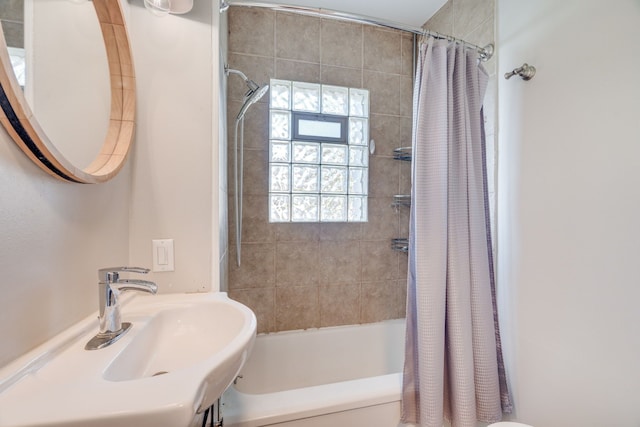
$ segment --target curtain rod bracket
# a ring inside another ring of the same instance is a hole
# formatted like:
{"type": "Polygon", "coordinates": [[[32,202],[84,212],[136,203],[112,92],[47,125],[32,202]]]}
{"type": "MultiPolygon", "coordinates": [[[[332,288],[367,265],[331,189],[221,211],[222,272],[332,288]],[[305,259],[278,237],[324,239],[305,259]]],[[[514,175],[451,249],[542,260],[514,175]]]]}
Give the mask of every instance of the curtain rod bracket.
{"type": "Polygon", "coordinates": [[[480,58],[483,62],[485,62],[492,58],[495,52],[495,48],[493,43],[490,43],[482,48],[479,52],[480,58]]]}
{"type": "Polygon", "coordinates": [[[525,62],[522,66],[517,68],[510,72],[504,74],[504,78],[507,80],[516,75],[520,76],[523,80],[528,81],[534,77],[536,73],[536,67],[526,64],[525,62]]]}

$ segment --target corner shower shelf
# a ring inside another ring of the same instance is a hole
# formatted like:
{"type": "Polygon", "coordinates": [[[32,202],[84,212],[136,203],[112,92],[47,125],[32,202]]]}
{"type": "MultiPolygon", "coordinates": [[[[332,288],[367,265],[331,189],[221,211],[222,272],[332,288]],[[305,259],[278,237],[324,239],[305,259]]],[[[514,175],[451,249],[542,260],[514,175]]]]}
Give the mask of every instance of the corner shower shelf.
{"type": "Polygon", "coordinates": [[[398,208],[403,207],[410,207],[411,205],[411,195],[394,195],[393,198],[392,207],[398,208]]]}
{"type": "Polygon", "coordinates": [[[408,238],[393,238],[392,241],[391,246],[392,250],[402,252],[408,252],[409,247],[409,243],[408,238]]]}
{"type": "MultiPolygon", "coordinates": [[[[408,161],[412,161],[412,147],[399,147],[394,149],[393,153],[393,157],[395,160],[408,161]]],[[[391,246],[392,250],[407,253],[409,249],[409,238],[393,238],[391,241],[391,246]]],[[[396,210],[402,207],[411,207],[411,195],[401,194],[403,195],[394,195],[392,205],[396,210]]]]}
{"type": "Polygon", "coordinates": [[[393,154],[394,159],[398,160],[407,161],[411,161],[412,159],[412,148],[410,147],[398,147],[400,148],[395,148],[393,154]]]}

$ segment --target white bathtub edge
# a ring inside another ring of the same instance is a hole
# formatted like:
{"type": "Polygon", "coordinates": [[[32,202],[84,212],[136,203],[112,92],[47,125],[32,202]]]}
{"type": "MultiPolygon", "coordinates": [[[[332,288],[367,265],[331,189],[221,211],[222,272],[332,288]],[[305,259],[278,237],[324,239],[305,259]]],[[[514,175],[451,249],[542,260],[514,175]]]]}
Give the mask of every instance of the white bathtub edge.
{"type": "Polygon", "coordinates": [[[223,413],[225,424],[235,427],[256,427],[275,423],[316,416],[329,413],[382,404],[400,400],[402,373],[394,373],[386,375],[304,388],[259,395],[254,395],[242,393],[231,387],[223,394],[223,413]]]}

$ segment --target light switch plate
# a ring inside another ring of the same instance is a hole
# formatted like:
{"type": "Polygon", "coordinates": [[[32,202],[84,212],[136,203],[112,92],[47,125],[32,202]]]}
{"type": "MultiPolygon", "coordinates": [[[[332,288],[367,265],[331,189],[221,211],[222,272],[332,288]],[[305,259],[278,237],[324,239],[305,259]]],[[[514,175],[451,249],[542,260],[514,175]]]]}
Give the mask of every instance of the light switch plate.
{"type": "Polygon", "coordinates": [[[174,243],[173,239],[156,239],[152,240],[153,254],[153,272],[161,272],[174,271],[174,243]]]}

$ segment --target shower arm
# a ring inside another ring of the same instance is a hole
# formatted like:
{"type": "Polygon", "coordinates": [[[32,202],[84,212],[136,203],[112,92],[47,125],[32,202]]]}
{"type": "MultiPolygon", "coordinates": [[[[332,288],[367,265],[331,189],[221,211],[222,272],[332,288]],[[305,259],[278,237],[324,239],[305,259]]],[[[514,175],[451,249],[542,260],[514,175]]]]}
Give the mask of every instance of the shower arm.
{"type": "Polygon", "coordinates": [[[224,67],[225,73],[228,77],[230,74],[234,74],[239,75],[243,78],[243,80],[247,81],[249,80],[247,76],[242,72],[238,70],[229,68],[228,64],[225,64],[225,69],[224,67]]]}
{"type": "Polygon", "coordinates": [[[238,70],[229,68],[228,65],[225,65],[225,73],[228,77],[231,74],[235,74],[240,76],[245,82],[249,88],[249,93],[252,92],[256,91],[260,87],[257,83],[250,79],[242,72],[238,70]]]}

